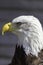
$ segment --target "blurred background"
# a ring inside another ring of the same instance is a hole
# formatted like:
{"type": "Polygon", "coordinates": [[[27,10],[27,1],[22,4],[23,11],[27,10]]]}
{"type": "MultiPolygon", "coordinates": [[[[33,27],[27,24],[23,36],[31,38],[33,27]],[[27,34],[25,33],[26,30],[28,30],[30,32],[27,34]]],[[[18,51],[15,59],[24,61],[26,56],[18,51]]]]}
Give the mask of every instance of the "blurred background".
{"type": "Polygon", "coordinates": [[[4,36],[1,35],[1,31],[3,24],[5,24],[7,22],[12,21],[12,19],[21,15],[32,15],[38,18],[42,24],[43,27],[43,0],[0,0],[0,65],[8,65],[11,61],[14,54],[15,44],[16,42],[17,44],[17,40],[18,40],[16,36],[13,34],[8,32],[7,34],[6,32],[4,36]]]}

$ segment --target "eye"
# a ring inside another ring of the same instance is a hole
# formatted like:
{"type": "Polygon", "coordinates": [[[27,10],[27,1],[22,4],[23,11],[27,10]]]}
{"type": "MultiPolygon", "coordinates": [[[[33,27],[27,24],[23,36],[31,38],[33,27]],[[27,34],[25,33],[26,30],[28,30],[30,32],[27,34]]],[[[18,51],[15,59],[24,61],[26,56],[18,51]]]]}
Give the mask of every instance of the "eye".
{"type": "Polygon", "coordinates": [[[20,22],[17,22],[16,25],[19,26],[23,23],[20,22]]]}

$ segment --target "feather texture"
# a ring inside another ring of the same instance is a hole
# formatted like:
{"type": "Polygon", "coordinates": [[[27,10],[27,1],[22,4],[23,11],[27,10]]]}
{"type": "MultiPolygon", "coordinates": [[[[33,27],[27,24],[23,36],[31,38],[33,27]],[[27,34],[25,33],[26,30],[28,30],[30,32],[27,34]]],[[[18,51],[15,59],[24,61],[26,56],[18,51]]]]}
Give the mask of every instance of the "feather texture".
{"type": "MultiPolygon", "coordinates": [[[[43,33],[42,26],[40,22],[36,17],[32,16],[20,16],[12,20],[12,22],[13,24],[17,22],[22,22],[22,25],[21,23],[20,28],[16,33],[18,37],[18,41],[17,45],[21,45],[20,46],[22,45],[26,54],[27,55],[31,53],[33,55],[38,57],[38,53],[43,49],[43,33]]],[[[15,32],[14,30],[13,32],[15,32]]]]}

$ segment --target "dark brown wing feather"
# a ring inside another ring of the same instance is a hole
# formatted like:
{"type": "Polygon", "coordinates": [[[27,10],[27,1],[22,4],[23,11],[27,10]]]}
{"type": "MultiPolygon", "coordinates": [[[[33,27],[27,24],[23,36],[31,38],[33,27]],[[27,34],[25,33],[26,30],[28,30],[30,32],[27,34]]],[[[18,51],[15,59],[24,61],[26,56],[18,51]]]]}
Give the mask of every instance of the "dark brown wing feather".
{"type": "Polygon", "coordinates": [[[21,47],[16,45],[16,48],[15,53],[12,60],[11,64],[8,65],[27,65],[26,62],[26,55],[22,46],[21,47]]]}
{"type": "Polygon", "coordinates": [[[34,56],[31,54],[27,56],[25,53],[23,46],[21,46],[21,47],[16,45],[16,48],[15,53],[12,59],[12,62],[8,65],[43,65],[43,50],[39,53],[39,57],[34,56]]]}

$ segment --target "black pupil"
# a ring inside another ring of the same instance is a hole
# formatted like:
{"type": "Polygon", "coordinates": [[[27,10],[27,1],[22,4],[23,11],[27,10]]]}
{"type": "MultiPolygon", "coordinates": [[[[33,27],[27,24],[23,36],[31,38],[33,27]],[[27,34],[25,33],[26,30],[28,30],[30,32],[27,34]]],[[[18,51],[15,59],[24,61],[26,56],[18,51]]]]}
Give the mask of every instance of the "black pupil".
{"type": "Polygon", "coordinates": [[[19,25],[23,24],[20,22],[15,23],[18,25],[19,25]]]}

